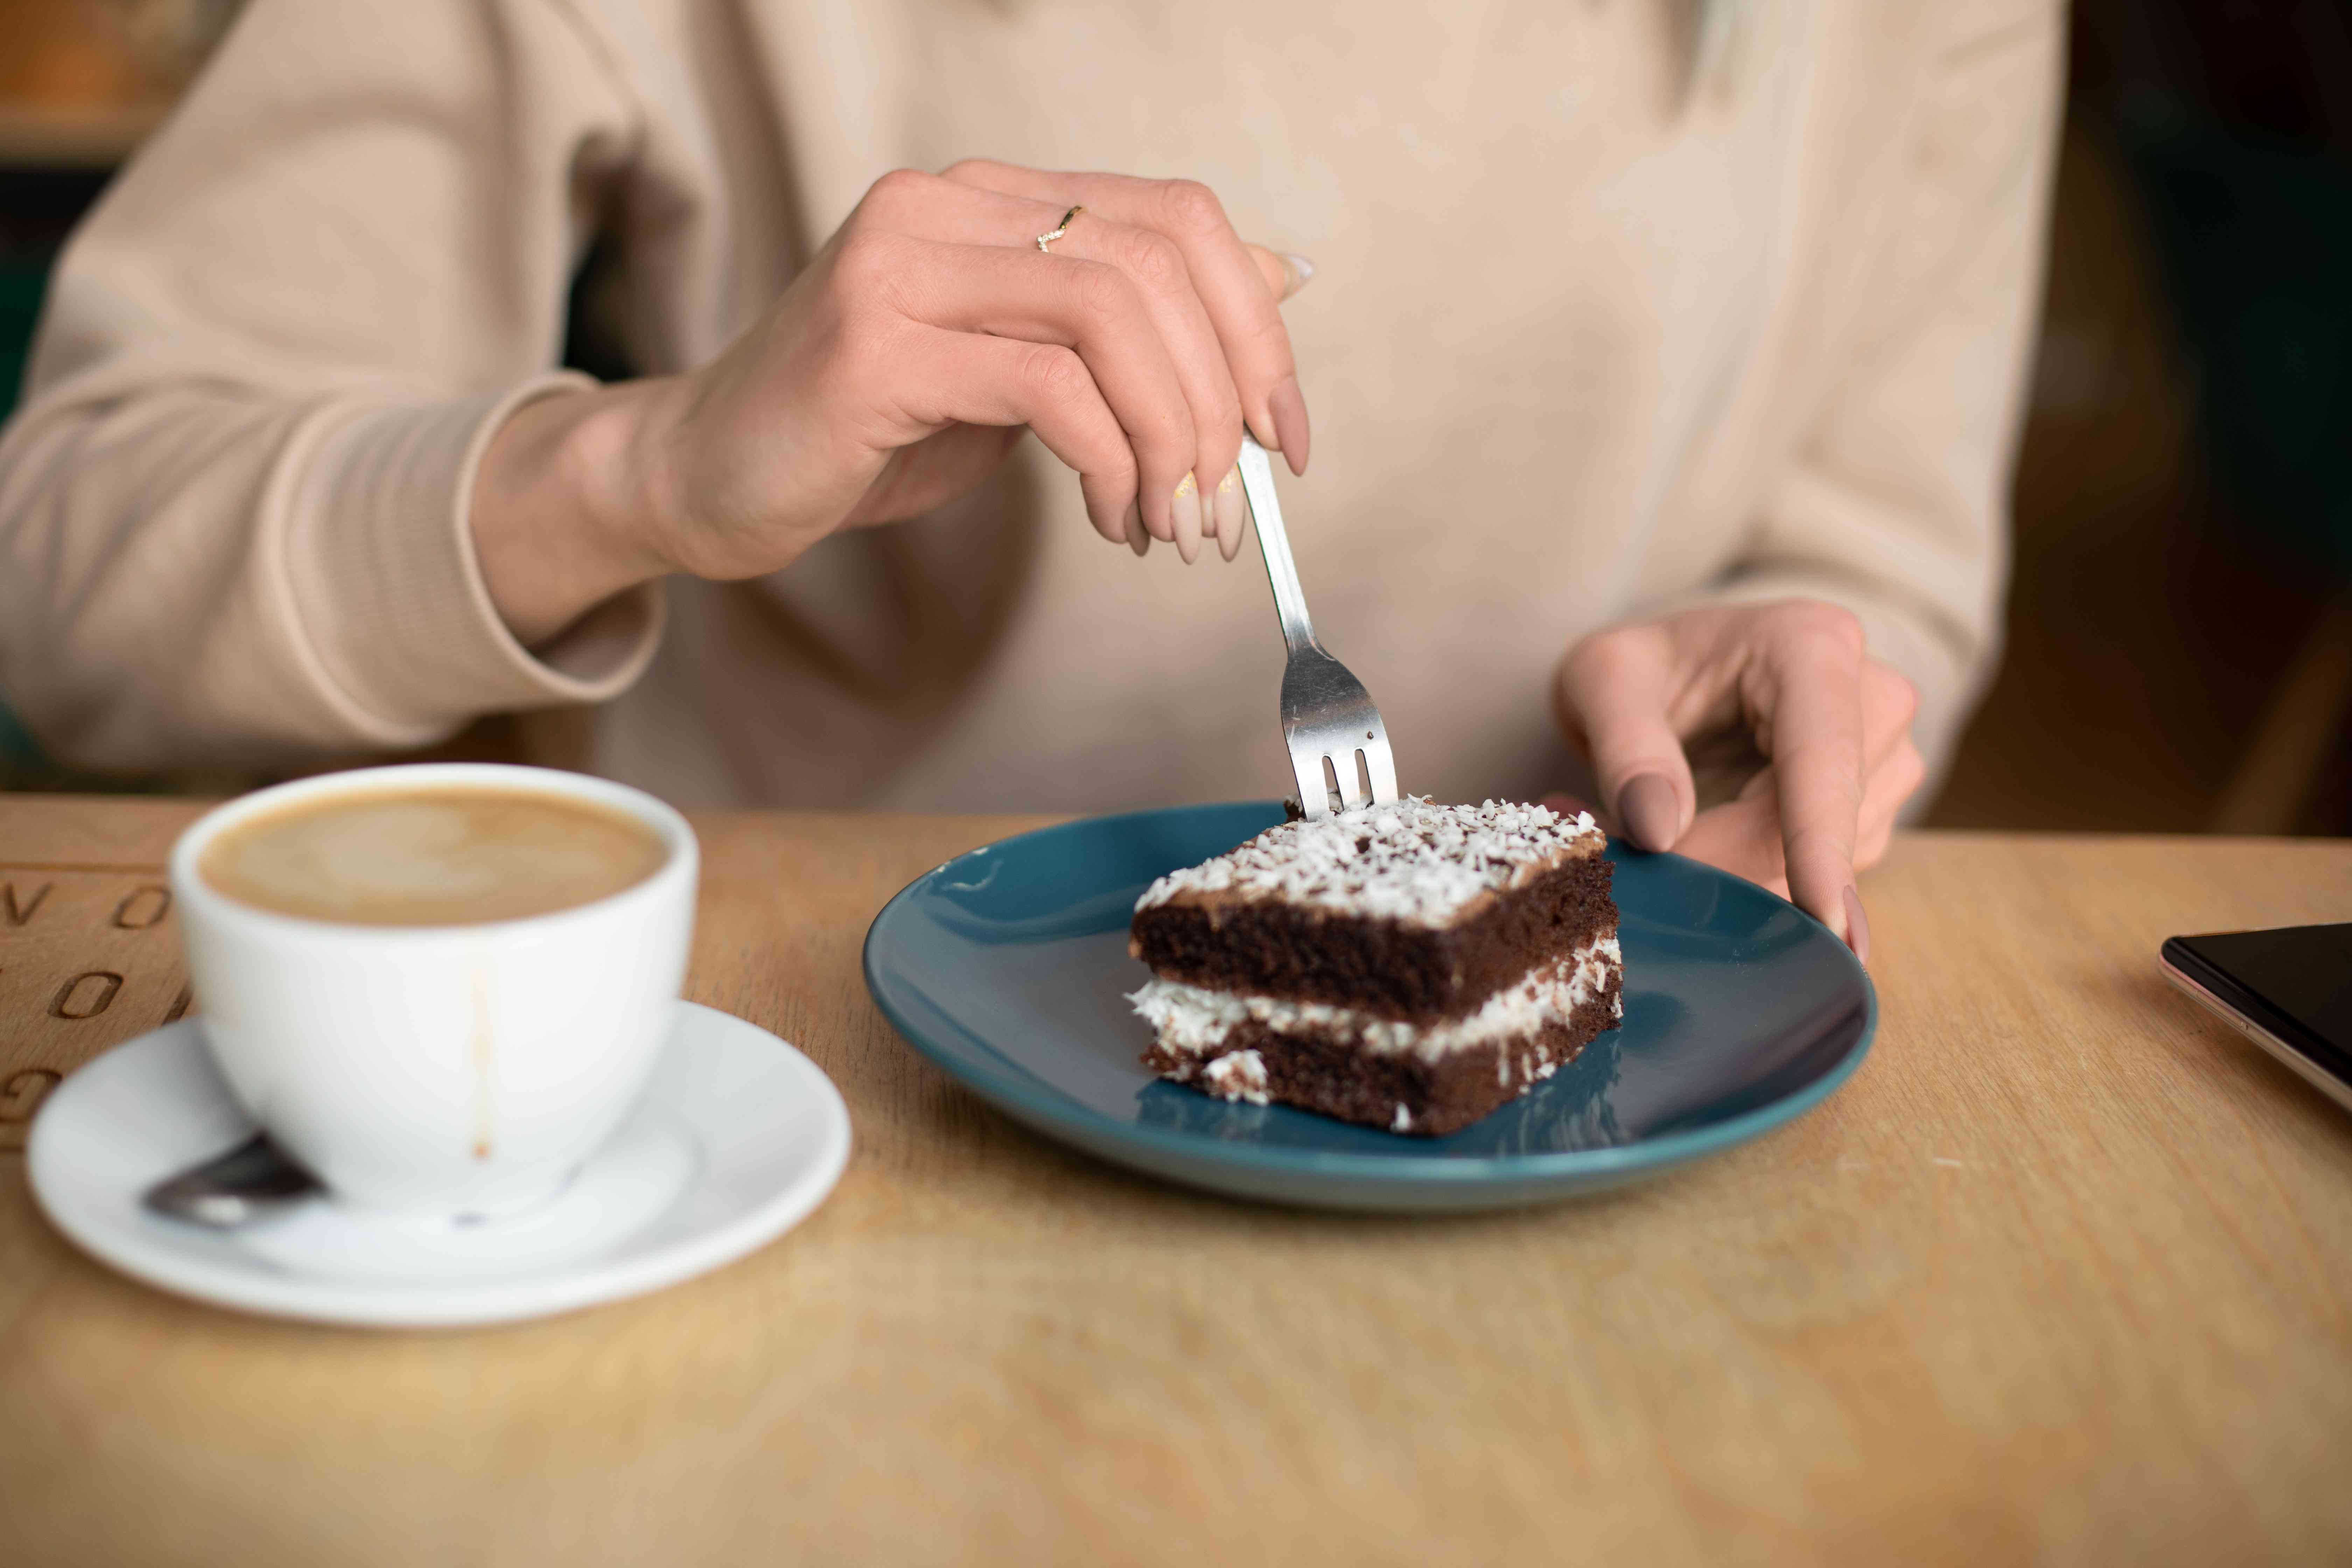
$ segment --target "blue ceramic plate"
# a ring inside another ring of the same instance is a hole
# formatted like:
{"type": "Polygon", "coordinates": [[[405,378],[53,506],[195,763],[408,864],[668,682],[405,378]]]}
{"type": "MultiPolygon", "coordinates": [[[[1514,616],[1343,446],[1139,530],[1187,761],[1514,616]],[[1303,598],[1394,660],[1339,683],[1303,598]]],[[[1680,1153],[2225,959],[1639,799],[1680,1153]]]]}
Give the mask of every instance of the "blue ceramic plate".
{"type": "Polygon", "coordinates": [[[1124,999],[1150,976],[1126,952],[1133,903],[1155,877],[1221,853],[1282,819],[1278,804],[1251,803],[1173,808],[1085,820],[1011,838],[960,857],[909,884],[877,917],[864,947],[866,981],[880,1009],[918,1049],[988,1101],[1044,1133],[1143,1172],[1234,1194],[1297,1204],[1389,1211],[1472,1209],[1535,1202],[1627,1183],[1758,1136],[1818,1104],[1859,1066],[1876,1026],[1875,991],[1848,949],[1817,921],[1752,884],[1678,856],[1627,854],[1612,845],[1624,963],[1625,1021],[1537,1089],[1463,1131],[1435,1140],[1393,1135],[1291,1109],[1223,1102],[1149,1076],[1138,1063],[1151,1032],[1124,999]]]}

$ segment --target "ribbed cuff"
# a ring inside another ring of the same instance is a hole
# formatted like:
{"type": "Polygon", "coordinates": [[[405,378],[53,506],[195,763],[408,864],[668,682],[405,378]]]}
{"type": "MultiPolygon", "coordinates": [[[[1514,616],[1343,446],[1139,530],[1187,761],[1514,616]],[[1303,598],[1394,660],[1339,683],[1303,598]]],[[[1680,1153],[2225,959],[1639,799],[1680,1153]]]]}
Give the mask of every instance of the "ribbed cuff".
{"type": "Polygon", "coordinates": [[[606,600],[547,645],[526,650],[508,630],[492,602],[475,557],[468,512],[476,469],[492,437],[513,410],[535,397],[595,384],[574,374],[542,375],[490,396],[447,402],[349,408],[330,416],[290,491],[283,533],[287,572],[301,626],[325,683],[354,725],[386,746],[421,744],[479,713],[604,700],[628,688],[653,656],[662,627],[661,596],[650,584],[606,600]]]}

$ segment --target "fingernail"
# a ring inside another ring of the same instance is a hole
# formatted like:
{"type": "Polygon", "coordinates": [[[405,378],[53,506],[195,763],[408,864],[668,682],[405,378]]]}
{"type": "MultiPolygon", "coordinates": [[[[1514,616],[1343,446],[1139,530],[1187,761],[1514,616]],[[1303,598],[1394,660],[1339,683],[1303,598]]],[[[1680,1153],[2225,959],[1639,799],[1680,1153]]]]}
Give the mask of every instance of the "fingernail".
{"type": "Polygon", "coordinates": [[[1220,550],[1224,560],[1231,563],[1240,551],[1245,521],[1245,507],[1236,464],[1220,482],[1212,502],[1220,550]]]}
{"type": "Polygon", "coordinates": [[[1138,501],[1131,501],[1126,512],[1124,521],[1129,543],[1136,555],[1141,557],[1147,553],[1150,543],[1150,538],[1143,523],[1138,501]]]}
{"type": "Polygon", "coordinates": [[[1302,256],[1287,253],[1278,253],[1288,275],[1283,297],[1285,300],[1303,289],[1315,274],[1316,268],[1312,261],[1302,256]]]}
{"type": "Polygon", "coordinates": [[[1669,849],[1678,836],[1680,806],[1671,780],[1660,773],[1644,773],[1629,781],[1620,791],[1616,812],[1628,837],[1639,847],[1654,852],[1669,849]]]}
{"type": "Polygon", "coordinates": [[[1183,562],[1189,565],[1198,558],[1202,532],[1202,501],[1193,474],[1188,471],[1176,488],[1171,502],[1171,524],[1174,542],[1183,562]]]}
{"type": "Polygon", "coordinates": [[[1846,937],[1850,947],[1860,963],[1867,965],[1870,947],[1868,922],[1856,889],[1850,885],[1844,889],[1843,900],[1847,925],[1846,937]]]}
{"type": "Polygon", "coordinates": [[[1269,410],[1281,452],[1295,476],[1302,476],[1307,466],[1311,436],[1306,406],[1296,376],[1286,378],[1269,394],[1269,410]]]}

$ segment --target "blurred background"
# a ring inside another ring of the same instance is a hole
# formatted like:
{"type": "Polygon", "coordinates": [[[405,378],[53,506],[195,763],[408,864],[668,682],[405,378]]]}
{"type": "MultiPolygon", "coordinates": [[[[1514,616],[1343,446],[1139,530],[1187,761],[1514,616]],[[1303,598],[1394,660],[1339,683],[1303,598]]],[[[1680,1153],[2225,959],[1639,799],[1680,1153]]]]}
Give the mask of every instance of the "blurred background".
{"type": "MultiPolygon", "coordinates": [[[[2352,834],[2352,8],[2336,0],[2077,0],[2046,300],[2015,489],[2016,559],[2006,657],[1927,821],[1958,827],[2352,834]]],[[[0,0],[0,416],[13,405],[50,260],[74,221],[169,108],[235,11],[237,0],[0,0]]],[[[0,788],[229,792],[258,781],[218,773],[96,780],[53,767],[0,708],[0,788]]],[[[497,756],[511,752],[525,718],[486,721],[436,755],[497,756]]]]}

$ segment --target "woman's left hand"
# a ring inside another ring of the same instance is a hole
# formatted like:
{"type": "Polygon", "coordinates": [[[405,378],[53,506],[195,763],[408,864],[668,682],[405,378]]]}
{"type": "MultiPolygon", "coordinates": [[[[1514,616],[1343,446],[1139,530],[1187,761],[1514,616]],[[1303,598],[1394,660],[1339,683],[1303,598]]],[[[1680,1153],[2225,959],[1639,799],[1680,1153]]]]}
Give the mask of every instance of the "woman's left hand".
{"type": "Polygon", "coordinates": [[[1822,602],[1795,601],[1702,607],[1595,631],[1571,647],[1557,669],[1554,695],[1566,737],[1588,760],[1601,799],[1625,836],[1643,849],[1675,851],[1726,868],[1789,898],[1840,933],[1866,962],[1869,934],[1853,878],[1885,854],[1897,812],[1924,779],[1924,763],[1909,734],[1918,699],[1908,679],[1870,657],[1860,623],[1851,613],[1822,602]],[[1726,736],[1750,744],[1765,763],[1728,803],[1699,812],[1688,744],[1726,736]]]}

